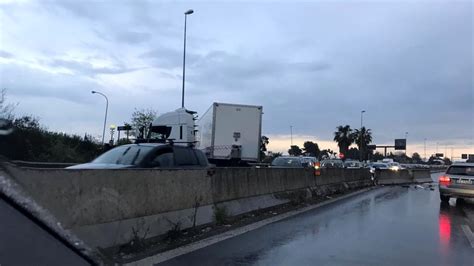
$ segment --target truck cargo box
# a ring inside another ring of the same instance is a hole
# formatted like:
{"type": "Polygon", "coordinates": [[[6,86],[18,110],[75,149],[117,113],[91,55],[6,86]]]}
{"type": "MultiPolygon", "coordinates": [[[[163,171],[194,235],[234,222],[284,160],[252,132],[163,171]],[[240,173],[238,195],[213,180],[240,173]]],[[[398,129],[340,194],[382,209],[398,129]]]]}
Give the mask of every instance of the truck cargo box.
{"type": "Polygon", "coordinates": [[[240,156],[239,160],[254,162],[259,161],[261,136],[262,116],[262,106],[256,106],[235,104],[219,103],[214,103],[201,117],[197,122],[198,128],[197,138],[198,142],[198,148],[203,150],[210,159],[229,160],[240,156]],[[236,153],[236,146],[241,148],[236,153]]]}

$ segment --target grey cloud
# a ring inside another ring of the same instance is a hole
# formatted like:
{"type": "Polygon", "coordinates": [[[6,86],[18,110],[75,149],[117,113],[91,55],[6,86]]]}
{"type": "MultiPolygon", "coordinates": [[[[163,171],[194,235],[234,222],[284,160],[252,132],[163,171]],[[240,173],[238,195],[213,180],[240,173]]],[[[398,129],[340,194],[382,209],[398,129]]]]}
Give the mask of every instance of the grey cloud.
{"type": "Polygon", "coordinates": [[[132,30],[119,30],[111,31],[107,30],[93,29],[93,31],[97,37],[105,41],[112,43],[116,43],[116,42],[129,44],[134,45],[145,43],[151,40],[152,35],[147,32],[136,31],[132,30]]]}
{"type": "Polygon", "coordinates": [[[127,68],[123,66],[117,65],[113,68],[103,67],[98,68],[93,66],[89,63],[85,62],[81,62],[70,60],[54,59],[46,63],[51,67],[62,67],[72,71],[76,73],[82,74],[88,76],[95,76],[101,74],[119,74],[131,72],[139,70],[144,69],[143,67],[139,68],[127,68]]]}
{"type": "MultiPolygon", "coordinates": [[[[141,54],[139,57],[151,63],[152,66],[159,68],[174,68],[182,66],[183,55],[183,51],[181,50],[174,49],[163,46],[157,46],[152,50],[141,54]]],[[[186,62],[188,67],[198,60],[200,60],[201,56],[193,53],[187,52],[186,55],[186,62]]]]}
{"type": "Polygon", "coordinates": [[[151,38],[151,34],[149,33],[130,31],[126,31],[122,32],[118,32],[116,36],[116,39],[121,42],[124,42],[133,44],[137,44],[145,42],[150,40],[151,38]]]}
{"type": "Polygon", "coordinates": [[[1,50],[0,51],[0,57],[5,58],[13,58],[14,56],[14,55],[8,52],[1,50]]]}
{"type": "MultiPolygon", "coordinates": [[[[50,5],[54,5],[60,8],[65,10],[74,15],[80,17],[93,20],[100,20],[104,18],[104,14],[103,10],[107,8],[107,4],[104,2],[87,2],[87,3],[79,1],[71,1],[65,0],[67,1],[53,1],[49,2],[50,5]]],[[[44,8],[50,8],[49,4],[44,8]]]]}
{"type": "MultiPolygon", "coordinates": [[[[360,109],[366,109],[365,124],[373,129],[378,142],[387,142],[409,130],[411,140],[443,138],[464,139],[474,136],[474,114],[472,19],[472,5],[471,1],[429,2],[390,1],[382,3],[361,2],[339,3],[258,4],[254,3],[210,4],[195,4],[196,13],[190,25],[187,59],[187,104],[205,109],[210,102],[222,100],[264,105],[264,133],[287,134],[289,124],[293,125],[298,134],[315,135],[329,139],[338,124],[360,125],[360,109]],[[239,12],[222,12],[231,9],[239,12]]],[[[57,3],[61,12],[66,11],[80,21],[75,27],[85,27],[102,34],[104,44],[85,39],[91,45],[80,53],[94,51],[99,45],[109,58],[122,43],[133,44],[126,47],[127,56],[139,54],[137,59],[150,67],[163,69],[163,75],[179,84],[182,59],[182,12],[184,4],[164,4],[152,2],[100,2],[62,1],[57,3]]],[[[85,75],[88,79],[77,79],[79,75],[42,76],[31,72],[33,82],[22,85],[25,95],[29,90],[35,93],[35,84],[41,84],[39,89],[51,94],[59,93],[70,85],[96,86],[92,81],[101,73],[116,74],[138,70],[117,61],[114,67],[106,68],[95,68],[88,63],[52,59],[44,64],[69,69],[75,73],[85,75]],[[49,86],[50,79],[59,79],[49,86]]],[[[168,109],[171,97],[179,104],[179,89],[164,83],[170,89],[160,97],[160,103],[168,109]]],[[[28,19],[21,17],[21,12],[16,12],[20,24],[28,19]]],[[[8,70],[10,76],[17,76],[12,71],[8,70]]],[[[72,98],[79,95],[71,91],[72,98]]]]}
{"type": "Polygon", "coordinates": [[[0,73],[0,87],[8,89],[9,94],[17,96],[40,97],[58,98],[59,99],[80,103],[88,102],[89,96],[91,90],[102,90],[103,88],[91,80],[77,75],[53,74],[39,70],[13,64],[3,64],[0,73]]]}
{"type": "Polygon", "coordinates": [[[290,62],[275,58],[268,58],[260,56],[256,56],[252,57],[226,53],[222,51],[214,51],[194,62],[190,60],[189,80],[198,84],[220,87],[222,90],[238,88],[242,90],[250,89],[254,89],[253,86],[259,84],[262,80],[271,83],[276,81],[285,77],[294,78],[292,75],[301,76],[310,75],[331,69],[331,64],[323,62],[290,62]]]}

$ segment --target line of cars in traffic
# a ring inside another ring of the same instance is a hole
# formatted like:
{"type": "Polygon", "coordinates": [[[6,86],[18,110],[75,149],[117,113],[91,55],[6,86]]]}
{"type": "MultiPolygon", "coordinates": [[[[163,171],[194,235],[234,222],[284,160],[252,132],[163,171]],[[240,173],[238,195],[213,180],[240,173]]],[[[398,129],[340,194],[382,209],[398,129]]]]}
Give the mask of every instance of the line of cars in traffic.
{"type": "Polygon", "coordinates": [[[366,168],[370,168],[370,172],[375,172],[376,169],[386,169],[390,170],[397,171],[404,169],[418,169],[429,168],[429,166],[412,164],[401,164],[390,159],[386,159],[382,161],[374,162],[362,162],[354,160],[345,160],[345,161],[338,159],[327,159],[319,161],[316,157],[304,156],[281,156],[274,159],[270,165],[270,167],[275,168],[304,168],[309,167],[332,168],[344,168],[351,169],[366,168]]]}
{"type": "MultiPolygon", "coordinates": [[[[110,169],[133,168],[203,168],[216,167],[210,164],[202,151],[189,146],[174,145],[169,143],[140,143],[138,144],[129,144],[116,147],[104,153],[91,162],[72,166],[68,169],[110,169]]],[[[424,168],[429,166],[419,165],[412,165],[400,164],[390,159],[386,159],[380,162],[362,162],[354,160],[327,159],[319,161],[316,157],[306,156],[279,156],[274,159],[269,166],[272,168],[332,168],[343,168],[350,169],[369,168],[372,173],[377,169],[388,169],[396,171],[403,169],[424,168]]]]}

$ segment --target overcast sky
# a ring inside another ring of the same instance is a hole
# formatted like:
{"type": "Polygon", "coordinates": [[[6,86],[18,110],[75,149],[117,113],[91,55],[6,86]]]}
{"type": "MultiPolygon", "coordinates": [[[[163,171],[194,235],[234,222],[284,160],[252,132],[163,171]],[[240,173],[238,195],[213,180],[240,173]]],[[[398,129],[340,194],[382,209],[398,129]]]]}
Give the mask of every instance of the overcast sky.
{"type": "Polygon", "coordinates": [[[355,128],[360,126],[360,111],[365,109],[364,125],[372,129],[375,144],[392,144],[394,138],[401,138],[408,132],[409,150],[423,153],[423,140],[427,138],[428,152],[433,152],[437,142],[441,153],[454,147],[454,154],[470,150],[474,154],[473,19],[473,5],[471,1],[363,1],[265,2],[257,4],[249,1],[215,2],[103,1],[25,1],[15,2],[0,0],[0,86],[8,89],[9,101],[18,102],[17,113],[37,115],[48,129],[83,135],[85,132],[100,136],[104,109],[104,99],[89,92],[96,89],[109,96],[109,124],[121,124],[129,120],[134,108],[152,108],[161,113],[180,108],[184,12],[191,7],[196,12],[188,17],[188,32],[186,90],[186,107],[201,114],[214,102],[224,102],[263,105],[264,111],[263,134],[270,136],[271,150],[287,150],[289,145],[289,129],[292,124],[296,145],[309,138],[324,147],[336,148],[332,138],[336,126],[348,124],[355,128]]]}

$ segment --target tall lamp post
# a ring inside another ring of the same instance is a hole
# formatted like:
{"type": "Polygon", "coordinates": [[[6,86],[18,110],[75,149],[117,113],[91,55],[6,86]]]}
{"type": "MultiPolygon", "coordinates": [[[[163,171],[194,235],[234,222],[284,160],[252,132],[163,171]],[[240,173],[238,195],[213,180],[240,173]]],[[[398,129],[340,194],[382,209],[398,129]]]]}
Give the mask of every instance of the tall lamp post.
{"type": "Polygon", "coordinates": [[[407,146],[408,148],[407,142],[408,132],[405,132],[405,140],[406,144],[405,151],[405,155],[408,156],[408,151],[407,146]]]}
{"type": "Polygon", "coordinates": [[[102,145],[104,145],[105,131],[107,119],[108,105],[108,99],[106,95],[100,92],[96,91],[91,91],[92,94],[97,94],[101,95],[105,98],[106,102],[105,116],[104,121],[103,128],[102,141],[102,145]]]}
{"type": "Polygon", "coordinates": [[[187,20],[187,16],[192,14],[195,12],[191,9],[184,13],[185,17],[184,30],[184,40],[183,59],[183,66],[182,85],[182,108],[184,108],[184,102],[185,84],[185,67],[186,49],[186,32],[187,20]]]}
{"type": "Polygon", "coordinates": [[[363,126],[363,114],[367,111],[363,110],[361,112],[361,130],[363,126]]]}
{"type": "Polygon", "coordinates": [[[293,126],[290,126],[290,134],[291,146],[293,146],[293,131],[292,130],[293,126]]]}
{"type": "Polygon", "coordinates": [[[426,148],[426,140],[428,139],[424,138],[424,161],[427,161],[426,148]]]}
{"type": "Polygon", "coordinates": [[[363,114],[367,111],[363,110],[361,112],[361,119],[360,134],[361,134],[360,138],[361,138],[359,154],[360,158],[360,161],[363,161],[364,157],[363,155],[363,151],[361,151],[365,148],[364,146],[365,144],[363,138],[364,137],[362,133],[364,132],[362,132],[363,122],[363,114]]]}

